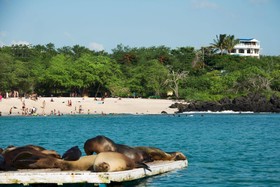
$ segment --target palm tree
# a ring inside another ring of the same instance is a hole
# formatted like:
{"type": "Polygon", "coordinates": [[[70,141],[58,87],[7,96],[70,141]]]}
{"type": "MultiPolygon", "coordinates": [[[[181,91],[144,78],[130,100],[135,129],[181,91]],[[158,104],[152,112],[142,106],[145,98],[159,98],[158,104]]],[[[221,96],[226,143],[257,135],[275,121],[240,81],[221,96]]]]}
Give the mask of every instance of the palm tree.
{"type": "Polygon", "coordinates": [[[239,43],[239,39],[235,39],[234,35],[230,35],[226,36],[226,37],[224,41],[225,42],[225,46],[224,46],[228,53],[228,54],[231,53],[234,48],[235,45],[239,43]]]}
{"type": "Polygon", "coordinates": [[[216,39],[214,39],[214,43],[211,43],[212,48],[214,48],[215,52],[219,51],[221,55],[222,55],[225,49],[225,42],[227,35],[225,34],[221,34],[219,35],[220,36],[216,35],[216,39]]]}

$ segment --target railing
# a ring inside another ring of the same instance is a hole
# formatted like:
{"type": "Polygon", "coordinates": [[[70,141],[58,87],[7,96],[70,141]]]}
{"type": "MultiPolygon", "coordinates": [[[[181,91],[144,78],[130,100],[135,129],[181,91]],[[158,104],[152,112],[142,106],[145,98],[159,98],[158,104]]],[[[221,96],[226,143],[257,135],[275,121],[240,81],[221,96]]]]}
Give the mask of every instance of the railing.
{"type": "Polygon", "coordinates": [[[260,44],[256,43],[258,44],[248,44],[240,43],[236,45],[235,44],[235,48],[260,48],[260,44]]]}

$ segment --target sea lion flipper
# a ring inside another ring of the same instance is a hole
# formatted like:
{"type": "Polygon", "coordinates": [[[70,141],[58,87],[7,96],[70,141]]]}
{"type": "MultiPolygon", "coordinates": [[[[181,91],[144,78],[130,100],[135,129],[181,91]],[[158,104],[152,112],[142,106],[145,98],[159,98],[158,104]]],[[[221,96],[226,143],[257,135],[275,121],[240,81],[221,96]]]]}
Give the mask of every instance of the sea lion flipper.
{"type": "Polygon", "coordinates": [[[22,152],[17,155],[16,156],[12,161],[12,165],[10,165],[16,169],[30,169],[31,165],[35,163],[36,163],[36,162],[39,158],[30,152],[29,151],[26,151],[22,152]]]}
{"type": "Polygon", "coordinates": [[[14,159],[13,158],[12,162],[15,162],[19,160],[24,160],[29,159],[34,156],[31,152],[27,151],[23,151],[25,152],[22,152],[16,155],[14,159]]]}
{"type": "Polygon", "coordinates": [[[136,167],[141,168],[143,168],[151,172],[152,172],[152,171],[148,165],[144,163],[140,162],[137,162],[136,165],[136,167]]]}

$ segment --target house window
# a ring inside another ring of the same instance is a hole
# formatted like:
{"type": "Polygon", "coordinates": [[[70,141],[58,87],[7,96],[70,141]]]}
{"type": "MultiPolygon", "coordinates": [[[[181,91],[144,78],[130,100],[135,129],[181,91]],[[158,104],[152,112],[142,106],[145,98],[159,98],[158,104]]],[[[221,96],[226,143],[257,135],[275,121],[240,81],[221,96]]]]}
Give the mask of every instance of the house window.
{"type": "Polygon", "coordinates": [[[249,49],[247,49],[247,54],[250,54],[251,52],[251,50],[249,49]]]}
{"type": "Polygon", "coordinates": [[[244,53],[244,49],[239,49],[239,53],[244,53]]]}

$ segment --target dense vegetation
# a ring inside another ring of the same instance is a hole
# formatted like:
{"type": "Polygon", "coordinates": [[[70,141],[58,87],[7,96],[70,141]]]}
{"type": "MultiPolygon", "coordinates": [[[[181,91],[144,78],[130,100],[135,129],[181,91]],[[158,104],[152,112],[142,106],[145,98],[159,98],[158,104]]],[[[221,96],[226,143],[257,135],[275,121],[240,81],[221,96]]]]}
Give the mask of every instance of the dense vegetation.
{"type": "MultiPolygon", "coordinates": [[[[251,92],[258,92],[266,95],[279,94],[280,90],[280,56],[263,56],[259,59],[248,57],[231,56],[222,53],[223,49],[220,50],[221,54],[216,54],[208,48],[203,48],[197,51],[192,47],[182,47],[174,49],[165,46],[133,48],[127,46],[119,45],[109,54],[103,51],[99,52],[92,51],[82,46],[76,45],[72,47],[67,46],[60,48],[56,48],[52,43],[45,45],[28,46],[24,45],[5,46],[0,48],[0,91],[3,95],[7,92],[18,91],[21,96],[27,94],[36,93],[42,96],[69,96],[72,92],[77,95],[102,96],[106,93],[111,96],[132,97],[159,97],[164,98],[168,97],[167,93],[173,91],[173,97],[183,98],[189,100],[218,100],[225,97],[232,98],[242,95],[246,95],[251,92]]],[[[217,37],[216,45],[219,42],[217,37]]]]}

